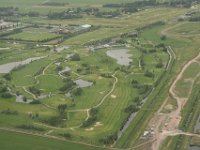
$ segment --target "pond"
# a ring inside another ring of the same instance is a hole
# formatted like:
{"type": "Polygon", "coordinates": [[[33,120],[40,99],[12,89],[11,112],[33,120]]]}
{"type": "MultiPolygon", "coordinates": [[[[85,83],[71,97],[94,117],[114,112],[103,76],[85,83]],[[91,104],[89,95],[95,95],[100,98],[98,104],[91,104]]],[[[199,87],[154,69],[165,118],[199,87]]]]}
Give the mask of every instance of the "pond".
{"type": "Polygon", "coordinates": [[[5,64],[0,65],[0,73],[9,73],[10,72],[15,68],[19,67],[19,66],[28,64],[32,62],[33,61],[38,60],[44,58],[44,56],[42,57],[37,57],[29,58],[25,60],[16,62],[13,62],[5,64]]]}
{"type": "Polygon", "coordinates": [[[34,100],[31,99],[26,99],[28,100],[24,101],[24,96],[22,95],[18,95],[20,96],[16,96],[16,102],[19,103],[29,104],[30,103],[34,100]]]}
{"type": "Polygon", "coordinates": [[[108,56],[113,58],[117,60],[117,63],[121,65],[125,65],[128,66],[132,61],[130,58],[132,55],[128,53],[130,51],[126,49],[120,49],[118,50],[110,50],[105,53],[108,55],[108,56]]]}
{"type": "Polygon", "coordinates": [[[93,85],[93,82],[86,81],[81,79],[76,80],[75,82],[78,86],[78,87],[82,88],[87,87],[89,87],[93,85]]]}

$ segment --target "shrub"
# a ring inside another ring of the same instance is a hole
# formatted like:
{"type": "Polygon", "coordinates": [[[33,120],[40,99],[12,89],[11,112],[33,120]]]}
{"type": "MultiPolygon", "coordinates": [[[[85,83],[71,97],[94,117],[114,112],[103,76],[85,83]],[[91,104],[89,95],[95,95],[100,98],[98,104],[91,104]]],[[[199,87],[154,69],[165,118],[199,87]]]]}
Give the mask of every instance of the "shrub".
{"type": "Polygon", "coordinates": [[[104,138],[100,139],[99,141],[104,144],[106,145],[110,145],[114,143],[117,139],[118,138],[117,133],[116,133],[109,135],[104,138]]]}
{"type": "Polygon", "coordinates": [[[77,88],[73,90],[72,91],[72,95],[76,96],[80,96],[82,93],[82,89],[81,88],[77,88]]]}
{"type": "Polygon", "coordinates": [[[18,115],[18,111],[15,111],[9,109],[9,108],[5,110],[2,110],[1,112],[2,114],[13,115],[18,115]]]}
{"type": "Polygon", "coordinates": [[[90,117],[82,123],[82,127],[86,127],[91,126],[95,121],[96,123],[97,117],[98,109],[94,108],[93,107],[90,111],[90,117]]]}
{"type": "Polygon", "coordinates": [[[64,68],[61,66],[57,66],[56,69],[56,71],[60,71],[64,68]]]}
{"type": "Polygon", "coordinates": [[[19,128],[31,130],[44,131],[46,130],[43,128],[38,127],[31,125],[22,124],[22,125],[17,126],[17,128],[19,128]]]}
{"type": "Polygon", "coordinates": [[[153,76],[155,75],[151,72],[147,70],[144,74],[144,76],[151,78],[155,77],[153,76]]]}
{"type": "Polygon", "coordinates": [[[12,96],[12,94],[8,92],[4,92],[6,93],[1,93],[1,97],[4,98],[11,98],[12,96]]]}
{"type": "Polygon", "coordinates": [[[62,117],[60,116],[55,116],[51,117],[47,119],[42,119],[41,122],[43,122],[52,126],[60,126],[64,125],[64,122],[62,117]]]}
{"type": "Polygon", "coordinates": [[[6,74],[2,77],[9,81],[12,79],[11,76],[11,74],[9,73],[7,74],[6,74]]]}
{"type": "Polygon", "coordinates": [[[64,84],[59,90],[62,92],[65,92],[71,89],[75,84],[71,78],[67,78],[63,80],[64,84]]]}
{"type": "Polygon", "coordinates": [[[29,87],[29,91],[32,93],[36,95],[40,95],[41,93],[41,91],[35,87],[33,86],[31,87],[29,87]]]}
{"type": "Polygon", "coordinates": [[[74,54],[70,56],[70,60],[73,61],[80,61],[80,57],[79,54],[75,53],[74,54]]]}
{"type": "Polygon", "coordinates": [[[58,110],[61,116],[62,115],[64,114],[66,109],[67,109],[67,104],[62,104],[58,105],[58,110]]]}
{"type": "Polygon", "coordinates": [[[37,100],[34,100],[29,103],[31,104],[41,104],[41,101],[37,100]]]}
{"type": "Polygon", "coordinates": [[[167,37],[164,35],[163,35],[159,38],[162,40],[166,40],[167,37]]]}
{"type": "Polygon", "coordinates": [[[163,67],[163,63],[162,62],[158,62],[160,63],[156,64],[156,68],[162,68],[163,67]]]}
{"type": "Polygon", "coordinates": [[[59,134],[59,135],[64,137],[67,138],[71,138],[73,136],[69,133],[62,133],[64,134],[59,134]]]}
{"type": "Polygon", "coordinates": [[[131,113],[136,112],[140,109],[134,104],[133,104],[129,105],[129,106],[125,108],[125,112],[127,113],[131,113]]]}

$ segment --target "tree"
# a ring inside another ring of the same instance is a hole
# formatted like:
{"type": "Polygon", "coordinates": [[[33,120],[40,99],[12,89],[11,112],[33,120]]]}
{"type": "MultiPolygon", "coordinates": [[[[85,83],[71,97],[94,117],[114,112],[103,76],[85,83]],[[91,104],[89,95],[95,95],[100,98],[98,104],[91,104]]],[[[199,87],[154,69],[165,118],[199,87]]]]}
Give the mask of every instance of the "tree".
{"type": "Polygon", "coordinates": [[[27,98],[25,97],[23,97],[23,101],[26,102],[27,102],[27,98]]]}
{"type": "Polygon", "coordinates": [[[12,79],[11,76],[11,74],[9,73],[7,74],[6,74],[2,77],[9,81],[12,79]]]}
{"type": "Polygon", "coordinates": [[[98,109],[96,108],[92,108],[90,111],[90,117],[82,123],[82,127],[87,127],[92,125],[93,123],[97,121],[97,119],[98,109]]]}
{"type": "Polygon", "coordinates": [[[145,70],[144,76],[151,78],[154,78],[154,73],[151,72],[147,70],[146,72],[145,70]]]}
{"type": "Polygon", "coordinates": [[[157,65],[156,63],[156,68],[162,68],[163,66],[163,64],[161,60],[157,65]]]}
{"type": "Polygon", "coordinates": [[[136,112],[139,110],[138,106],[136,104],[133,104],[129,105],[129,106],[125,108],[125,112],[127,113],[131,113],[136,112]]]}
{"type": "Polygon", "coordinates": [[[166,40],[166,35],[162,35],[160,38],[162,41],[165,40],[166,40]]]}
{"type": "Polygon", "coordinates": [[[111,134],[99,140],[100,142],[106,145],[108,145],[112,144],[116,141],[118,136],[117,137],[117,133],[113,133],[115,134],[111,134]]]}
{"type": "Polygon", "coordinates": [[[71,61],[80,61],[80,58],[79,54],[75,53],[74,54],[70,56],[71,61]]]}
{"type": "Polygon", "coordinates": [[[63,115],[65,111],[67,108],[67,104],[61,104],[59,105],[58,106],[58,110],[61,116],[62,115],[63,115]]]}
{"type": "Polygon", "coordinates": [[[39,13],[34,11],[30,11],[29,13],[28,11],[28,16],[31,17],[38,17],[39,15],[39,13]]]}
{"type": "Polygon", "coordinates": [[[61,66],[57,66],[56,69],[56,71],[60,71],[64,68],[61,66]]]}
{"type": "Polygon", "coordinates": [[[35,116],[37,119],[39,117],[39,113],[36,113],[35,116]]]}
{"type": "Polygon", "coordinates": [[[41,93],[41,91],[35,87],[33,86],[31,87],[29,87],[29,91],[32,93],[36,95],[40,95],[41,93]]]}
{"type": "Polygon", "coordinates": [[[73,90],[72,89],[72,94],[75,96],[80,96],[82,92],[82,89],[81,88],[77,88],[73,90]]]}
{"type": "Polygon", "coordinates": [[[66,78],[63,80],[64,84],[59,90],[62,92],[65,92],[72,88],[75,84],[71,78],[66,78]]]}
{"type": "Polygon", "coordinates": [[[11,93],[7,92],[3,93],[1,95],[2,98],[11,98],[12,97],[11,93]]]}

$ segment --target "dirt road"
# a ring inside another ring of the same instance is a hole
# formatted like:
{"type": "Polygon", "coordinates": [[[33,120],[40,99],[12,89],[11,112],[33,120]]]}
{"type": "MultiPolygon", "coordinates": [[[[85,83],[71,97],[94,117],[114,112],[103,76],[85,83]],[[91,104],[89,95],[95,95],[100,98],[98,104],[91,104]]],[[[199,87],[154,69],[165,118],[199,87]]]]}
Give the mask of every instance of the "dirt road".
{"type": "MultiPolygon", "coordinates": [[[[161,112],[165,106],[169,97],[166,99],[162,106],[151,121],[150,124],[154,129],[155,135],[154,133],[154,137],[156,140],[152,145],[152,149],[155,150],[159,150],[159,148],[162,143],[166,138],[166,137],[171,136],[181,135],[196,136],[200,137],[200,136],[195,134],[189,133],[185,133],[179,130],[178,127],[181,120],[181,111],[183,107],[187,101],[190,95],[191,95],[192,89],[193,86],[192,85],[188,95],[188,96],[183,98],[178,96],[176,93],[175,89],[178,81],[182,78],[184,73],[189,66],[193,63],[197,63],[199,64],[198,60],[200,59],[200,52],[197,56],[185,64],[173,82],[169,90],[169,95],[174,99],[177,101],[177,106],[176,110],[175,110],[170,113],[161,113],[161,112]]],[[[195,80],[200,76],[200,72],[199,74],[197,74],[195,78],[191,79],[193,84],[194,84],[195,80]]]]}

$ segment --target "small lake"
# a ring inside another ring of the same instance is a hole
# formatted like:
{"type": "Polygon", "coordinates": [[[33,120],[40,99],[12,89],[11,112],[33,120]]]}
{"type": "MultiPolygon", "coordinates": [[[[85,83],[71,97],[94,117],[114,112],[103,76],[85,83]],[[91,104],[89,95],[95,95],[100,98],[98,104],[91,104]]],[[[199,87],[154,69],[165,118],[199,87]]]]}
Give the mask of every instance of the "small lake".
{"type": "Polygon", "coordinates": [[[32,62],[33,61],[38,60],[46,57],[44,56],[42,57],[37,57],[29,58],[25,60],[16,62],[13,62],[5,64],[0,65],[0,73],[9,73],[10,72],[15,68],[19,67],[19,66],[28,64],[32,62]]]}
{"type": "Polygon", "coordinates": [[[89,87],[93,85],[93,82],[86,81],[81,79],[76,80],[75,82],[78,86],[78,87],[82,88],[87,87],[89,87]]]}
{"type": "Polygon", "coordinates": [[[16,102],[19,103],[29,104],[30,103],[34,100],[31,99],[26,99],[28,100],[24,101],[24,96],[22,95],[18,95],[20,96],[16,96],[16,102]]]}
{"type": "Polygon", "coordinates": [[[105,53],[108,55],[108,56],[113,58],[116,59],[118,64],[122,65],[126,65],[126,66],[130,64],[132,61],[133,60],[129,58],[132,56],[132,55],[128,53],[130,51],[126,49],[120,49],[118,50],[110,50],[105,53]]]}

